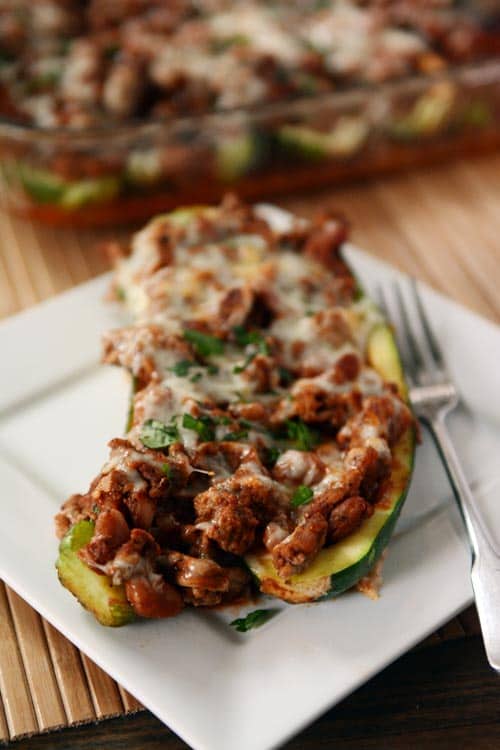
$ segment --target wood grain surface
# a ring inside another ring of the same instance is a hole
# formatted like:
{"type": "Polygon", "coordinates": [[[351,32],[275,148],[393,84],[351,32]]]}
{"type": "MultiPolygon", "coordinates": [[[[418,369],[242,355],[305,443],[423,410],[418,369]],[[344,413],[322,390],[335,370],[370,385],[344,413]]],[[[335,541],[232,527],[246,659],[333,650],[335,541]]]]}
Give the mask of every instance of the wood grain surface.
{"type": "MultiPolygon", "coordinates": [[[[326,190],[282,199],[275,203],[307,216],[327,207],[343,212],[352,221],[352,238],[358,244],[492,320],[500,323],[500,154],[360,184],[346,189],[326,190]]],[[[486,666],[475,611],[471,608],[428,639],[424,647],[407,655],[322,718],[286,746],[288,750],[317,748],[380,748],[490,748],[500,748],[500,684],[486,666]]],[[[58,633],[0,581],[0,740],[73,724],[97,720],[141,708],[135,700],[58,633]]],[[[0,317],[7,316],[106,271],[106,262],[98,243],[117,231],[54,230],[0,214],[0,317]]],[[[176,750],[187,747],[147,712],[139,715],[16,741],[18,750],[40,748],[164,748],[176,750]]],[[[117,232],[125,237],[128,229],[117,232]]]]}

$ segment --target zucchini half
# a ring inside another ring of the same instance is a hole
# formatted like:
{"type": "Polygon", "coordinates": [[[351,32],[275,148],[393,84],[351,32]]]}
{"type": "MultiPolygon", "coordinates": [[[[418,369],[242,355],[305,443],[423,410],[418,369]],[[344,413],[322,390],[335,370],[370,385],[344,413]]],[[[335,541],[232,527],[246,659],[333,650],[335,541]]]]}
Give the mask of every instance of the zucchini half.
{"type": "Polygon", "coordinates": [[[216,145],[215,164],[215,169],[216,177],[223,182],[232,182],[246,175],[258,166],[262,158],[264,145],[262,140],[256,133],[248,132],[225,138],[220,138],[216,145]]]}
{"type": "Polygon", "coordinates": [[[121,190],[120,178],[112,176],[104,176],[73,181],[67,181],[49,170],[24,164],[19,167],[19,180],[26,194],[36,203],[57,205],[69,211],[76,209],[88,204],[103,203],[115,198],[121,190]]]}
{"type": "Polygon", "coordinates": [[[439,133],[449,125],[452,116],[456,98],[456,91],[454,85],[448,82],[442,82],[435,85],[417,99],[410,110],[403,116],[395,117],[388,123],[387,128],[389,135],[398,140],[407,141],[425,137],[431,137],[439,133]]]}
{"type": "Polygon", "coordinates": [[[101,575],[89,568],[78,556],[78,551],[90,541],[94,533],[94,522],[83,520],[76,523],[66,534],[61,541],[56,566],[61,584],[75,596],[82,606],[91,612],[101,624],[108,626],[120,626],[128,623],[135,619],[135,614],[126,597],[124,585],[113,586],[106,575],[101,575]]]}
{"type": "MultiPolygon", "coordinates": [[[[357,531],[329,548],[323,548],[310,566],[303,573],[293,576],[287,582],[280,578],[267,551],[246,556],[246,561],[262,592],[276,596],[292,603],[302,603],[335,596],[352,587],[371,570],[387,546],[407,493],[414,461],[415,433],[411,427],[393,448],[393,459],[391,475],[386,483],[383,495],[377,503],[373,515],[364,521],[357,531]]],[[[386,380],[396,384],[402,397],[407,401],[407,388],[394,336],[386,324],[376,326],[370,335],[367,350],[368,360],[372,367],[386,380]]]]}
{"type": "MultiPolygon", "coordinates": [[[[321,551],[306,571],[285,582],[278,576],[269,554],[263,552],[246,556],[245,560],[263,592],[271,594],[293,603],[308,602],[337,595],[355,585],[375,564],[388,543],[406,495],[413,466],[415,439],[414,431],[410,428],[393,449],[393,462],[391,475],[386,483],[384,495],[378,502],[374,513],[358,530],[340,542],[321,551]]],[[[96,573],[79,558],[78,551],[90,541],[94,533],[94,522],[85,520],[74,524],[61,541],[56,566],[60,581],[101,624],[109,626],[125,625],[135,619],[135,614],[126,597],[124,586],[113,586],[107,576],[96,573]]],[[[402,397],[407,401],[407,389],[397,347],[391,330],[386,324],[378,324],[371,331],[367,345],[367,358],[372,367],[386,380],[396,384],[402,397]]],[[[216,209],[204,206],[193,206],[168,213],[170,219],[181,225],[188,223],[194,214],[204,212],[210,213],[216,209]]],[[[133,414],[131,405],[128,417],[128,427],[133,414]]]]}
{"type": "Polygon", "coordinates": [[[340,117],[331,130],[327,132],[321,132],[305,125],[285,125],[277,132],[277,142],[285,153],[294,155],[306,161],[319,161],[329,158],[345,159],[353,156],[359,152],[367,140],[370,130],[370,124],[365,116],[345,115],[340,117]]]}

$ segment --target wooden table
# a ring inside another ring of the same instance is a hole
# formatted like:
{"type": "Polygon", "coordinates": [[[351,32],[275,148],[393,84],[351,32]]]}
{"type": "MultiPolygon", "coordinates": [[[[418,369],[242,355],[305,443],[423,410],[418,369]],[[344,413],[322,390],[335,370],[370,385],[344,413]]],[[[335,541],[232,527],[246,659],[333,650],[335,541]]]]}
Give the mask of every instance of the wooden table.
{"type": "MultiPolygon", "coordinates": [[[[500,154],[341,189],[279,199],[277,203],[307,216],[328,203],[343,211],[352,221],[354,241],[492,320],[500,323],[500,154]]],[[[426,746],[430,750],[472,748],[490,750],[500,747],[500,683],[496,675],[487,667],[474,608],[470,608],[409,654],[399,660],[285,746],[289,750],[311,748],[412,750],[426,746]]],[[[107,232],[56,231],[0,217],[0,316],[6,316],[105,271],[105,261],[96,244],[107,232]]],[[[131,750],[162,748],[178,750],[187,746],[147,712],[15,742],[17,750],[127,747],[131,750]]],[[[54,669],[65,667],[62,654],[71,654],[63,639],[45,623],[36,625],[38,617],[10,591],[0,598],[0,635],[4,636],[10,626],[13,633],[31,621],[52,646],[54,669]]],[[[94,716],[98,716],[110,686],[94,674],[92,694],[94,716]]],[[[28,684],[37,673],[35,663],[26,669],[28,684]]],[[[120,705],[134,707],[134,701],[122,692],[120,705]]],[[[19,653],[12,655],[25,664],[30,655],[19,653]]],[[[92,677],[91,664],[85,670],[92,677]]],[[[69,713],[63,696],[64,712],[69,713]]]]}

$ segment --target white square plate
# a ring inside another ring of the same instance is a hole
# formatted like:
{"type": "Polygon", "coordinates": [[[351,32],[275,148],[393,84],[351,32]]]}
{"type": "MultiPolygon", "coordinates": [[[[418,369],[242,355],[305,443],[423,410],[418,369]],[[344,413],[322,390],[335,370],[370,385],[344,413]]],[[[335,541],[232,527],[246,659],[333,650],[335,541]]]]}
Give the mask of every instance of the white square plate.
{"type": "MultiPolygon", "coordinates": [[[[57,547],[52,520],[62,500],[75,491],[84,491],[106,457],[106,440],[123,432],[128,396],[128,382],[122,371],[98,366],[100,332],[120,323],[117,311],[101,302],[108,280],[102,277],[4,322],[0,327],[0,471],[2,491],[0,502],[0,575],[17,592],[196,750],[264,750],[280,744],[471,602],[468,551],[458,515],[449,499],[450,490],[429,440],[419,449],[413,485],[384,569],[384,585],[378,603],[354,593],[314,605],[281,606],[279,614],[260,628],[243,635],[234,632],[227,624],[238,612],[186,611],[173,620],[142,622],[116,630],[100,627],[58,583],[54,568],[57,547]]],[[[498,396],[500,329],[425,288],[423,296],[467,406],[450,419],[456,444],[478,498],[495,534],[500,530],[500,507],[495,503],[500,485],[500,400],[498,396]]],[[[367,289],[397,273],[393,269],[350,246],[345,254],[367,289]]]]}

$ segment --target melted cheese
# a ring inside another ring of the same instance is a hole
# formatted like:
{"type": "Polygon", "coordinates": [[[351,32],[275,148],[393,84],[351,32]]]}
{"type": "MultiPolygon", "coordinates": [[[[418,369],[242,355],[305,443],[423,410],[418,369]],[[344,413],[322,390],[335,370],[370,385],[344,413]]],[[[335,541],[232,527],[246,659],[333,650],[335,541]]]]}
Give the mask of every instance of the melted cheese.
{"type": "MultiPolygon", "coordinates": [[[[329,7],[314,15],[304,23],[301,32],[302,38],[324,55],[326,64],[332,73],[343,74],[364,74],[367,78],[371,78],[371,72],[380,59],[389,66],[400,66],[404,59],[422,52],[427,48],[424,40],[414,31],[395,28],[387,28],[377,22],[377,16],[370,7],[362,8],[355,5],[349,0],[338,0],[329,7]]],[[[389,67],[388,72],[393,70],[389,67]]]]}
{"type": "MultiPolygon", "coordinates": [[[[153,358],[159,379],[139,395],[142,420],[154,419],[177,428],[180,440],[190,454],[200,445],[200,434],[183,426],[183,416],[188,413],[196,417],[210,414],[213,407],[253,400],[275,408],[279,403],[286,404],[306,388],[342,395],[356,390],[365,396],[383,393],[384,384],[380,376],[366,365],[365,350],[370,331],[381,321],[380,314],[369,300],[361,299],[344,308],[332,308],[325,291],[325,269],[317,261],[286,248],[276,248],[276,238],[238,231],[238,218],[225,217],[226,225],[209,228],[199,219],[200,215],[213,220],[217,209],[203,209],[198,214],[182,211],[156,219],[134,237],[132,255],[119,265],[118,282],[124,286],[127,302],[143,326],[152,321],[168,331],[182,335],[186,321],[221,326],[219,305],[229,290],[240,288],[250,293],[265,293],[271,301],[274,319],[265,334],[272,343],[271,366],[295,370],[298,366],[320,373],[312,377],[301,377],[286,389],[279,388],[270,393],[261,393],[259,384],[252,376],[251,358],[259,350],[255,344],[240,347],[234,342],[224,341],[224,353],[208,355],[204,364],[191,364],[184,375],[176,374],[175,367],[185,356],[174,350],[154,349],[154,337],[149,344],[142,342],[142,354],[153,358]],[[334,368],[345,354],[357,354],[361,367],[356,380],[339,382],[334,368]],[[170,237],[168,264],[157,267],[159,237],[170,237]],[[273,365],[273,356],[279,356],[278,363],[273,365]]],[[[287,451],[290,473],[304,476],[304,483],[312,485],[314,471],[303,466],[304,458],[299,451],[287,451]]],[[[258,424],[253,427],[245,426],[244,443],[272,446],[273,436],[258,424]]],[[[325,458],[331,468],[319,484],[319,492],[330,483],[340,481],[339,456],[323,451],[325,458]]],[[[213,427],[216,440],[221,441],[232,429],[215,421],[213,427]]],[[[384,449],[379,435],[366,435],[366,441],[382,453],[384,449]]],[[[141,424],[136,424],[130,438],[140,440],[141,424]]],[[[218,467],[217,476],[224,476],[225,469],[218,467]]],[[[258,476],[264,482],[272,481],[267,476],[258,476]]]]}
{"type": "Polygon", "coordinates": [[[300,49],[292,38],[279,28],[265,8],[249,4],[235,4],[230,10],[215,15],[209,23],[215,35],[223,39],[232,39],[236,33],[242,37],[246,37],[257,49],[274,54],[285,59],[296,59],[300,49]]]}
{"type": "Polygon", "coordinates": [[[160,459],[152,458],[150,455],[139,452],[130,447],[124,448],[120,447],[114,449],[108,461],[104,466],[102,470],[102,474],[108,474],[114,470],[118,470],[127,476],[127,478],[133,487],[133,492],[147,489],[147,484],[138,471],[130,466],[130,462],[134,462],[147,463],[153,466],[158,467],[161,462],[160,459]]]}

